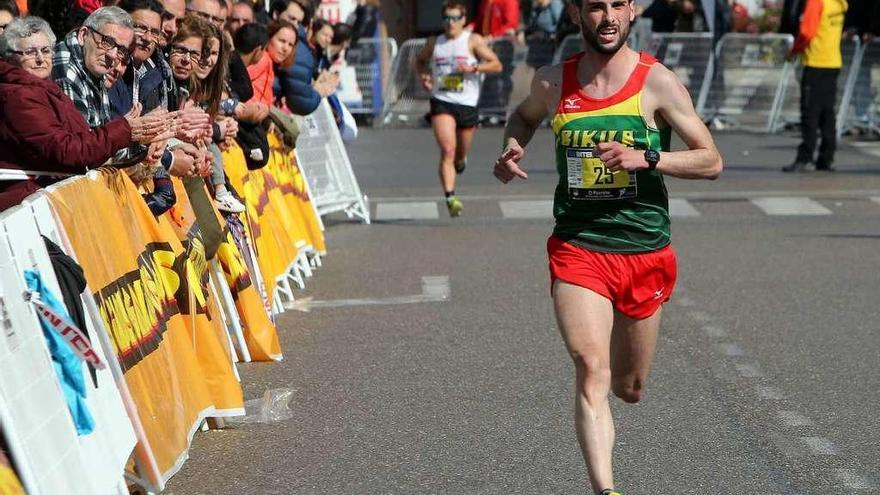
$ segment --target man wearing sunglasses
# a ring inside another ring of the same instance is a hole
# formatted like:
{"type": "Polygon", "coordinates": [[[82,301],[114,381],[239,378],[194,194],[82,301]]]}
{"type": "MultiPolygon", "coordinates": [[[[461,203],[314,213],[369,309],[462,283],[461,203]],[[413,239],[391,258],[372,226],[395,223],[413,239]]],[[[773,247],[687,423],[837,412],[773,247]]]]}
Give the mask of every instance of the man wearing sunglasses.
{"type": "Polygon", "coordinates": [[[480,74],[500,73],[503,66],[482,36],[464,30],[467,9],[462,0],[446,0],[442,6],[444,34],[429,40],[416,58],[416,69],[426,90],[432,92],[430,117],[435,136],[441,151],[439,174],[450,216],[457,217],[463,212],[463,205],[455,194],[456,175],[464,172],[467,156],[478,120],[477,104],[480,92],[480,74]]]}
{"type": "Polygon", "coordinates": [[[92,13],[85,21],[83,26],[69,34],[57,44],[53,62],[52,78],[73,101],[80,112],[86,119],[90,127],[97,127],[111,120],[109,100],[108,94],[103,84],[104,77],[117,66],[119,58],[130,58],[134,32],[131,18],[128,13],[117,7],[103,7],[92,13]]]}

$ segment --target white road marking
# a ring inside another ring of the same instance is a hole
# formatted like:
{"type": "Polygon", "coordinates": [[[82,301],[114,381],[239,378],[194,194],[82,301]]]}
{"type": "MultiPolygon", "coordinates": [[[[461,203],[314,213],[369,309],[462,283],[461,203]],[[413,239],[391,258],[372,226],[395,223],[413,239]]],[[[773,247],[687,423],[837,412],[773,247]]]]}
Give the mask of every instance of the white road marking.
{"type": "Polygon", "coordinates": [[[813,425],[812,421],[803,415],[795,411],[778,411],[777,414],[781,422],[787,427],[795,428],[809,426],[813,425]]]}
{"type": "Polygon", "coordinates": [[[871,200],[876,203],[880,204],[880,196],[875,196],[877,197],[871,197],[871,200]]]}
{"type": "Polygon", "coordinates": [[[836,469],[834,473],[836,477],[844,487],[850,489],[865,490],[878,488],[870,480],[860,474],[860,473],[853,469],[836,469]]]}
{"type": "Polygon", "coordinates": [[[746,378],[760,378],[764,376],[762,372],[758,368],[756,365],[746,364],[736,364],[735,367],[740,375],[746,378]]]}
{"type": "Polygon", "coordinates": [[[686,296],[677,297],[673,296],[671,302],[680,306],[689,307],[695,306],[696,304],[692,299],[686,296]]]}
{"type": "Polygon", "coordinates": [[[809,450],[815,455],[838,455],[839,452],[835,445],[830,441],[821,437],[801,437],[801,441],[805,443],[809,450]]]}
{"type": "Polygon", "coordinates": [[[724,354],[731,357],[738,357],[745,356],[745,351],[741,347],[734,343],[723,343],[718,345],[724,354]]]}
{"type": "Polygon", "coordinates": [[[439,219],[438,206],[436,201],[431,202],[412,202],[390,203],[385,202],[377,204],[375,220],[385,221],[406,220],[416,220],[439,219]]]}
{"type": "Polygon", "coordinates": [[[700,323],[705,323],[711,320],[711,316],[707,313],[702,311],[691,311],[688,315],[693,319],[700,323]]]}
{"type": "Polygon", "coordinates": [[[449,300],[451,292],[449,276],[423,276],[422,281],[422,294],[383,298],[369,298],[326,300],[313,300],[309,298],[305,298],[283,304],[285,308],[305,312],[318,308],[331,308],[361,306],[413,304],[433,302],[444,302],[449,300]]]}
{"type": "Polygon", "coordinates": [[[763,385],[756,386],[756,391],[759,397],[770,400],[782,400],[783,396],[782,392],[778,389],[774,387],[763,385]]]}
{"type": "Polygon", "coordinates": [[[673,198],[669,200],[669,213],[671,217],[695,217],[700,216],[700,212],[689,202],[685,199],[681,198],[673,198]]]}
{"type": "Polygon", "coordinates": [[[725,336],[726,332],[720,327],[713,325],[707,325],[703,327],[704,332],[711,337],[716,338],[720,338],[725,336]]]}
{"type": "Polygon", "coordinates": [[[767,214],[772,216],[829,215],[833,213],[818,202],[806,197],[762,197],[752,199],[749,201],[759,208],[767,214]]]}
{"type": "Polygon", "coordinates": [[[504,218],[515,219],[545,219],[552,220],[553,216],[552,200],[520,200],[516,201],[499,201],[499,205],[501,209],[504,218]]]}

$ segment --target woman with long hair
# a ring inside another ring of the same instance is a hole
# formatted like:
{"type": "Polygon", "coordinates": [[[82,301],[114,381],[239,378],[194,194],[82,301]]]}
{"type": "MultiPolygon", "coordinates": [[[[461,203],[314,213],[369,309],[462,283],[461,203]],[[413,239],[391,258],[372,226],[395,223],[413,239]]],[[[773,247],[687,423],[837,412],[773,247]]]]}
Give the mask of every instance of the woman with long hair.
{"type": "Polygon", "coordinates": [[[220,146],[230,139],[234,139],[238,131],[238,123],[232,117],[218,116],[221,101],[227,93],[227,78],[232,45],[225,33],[215,26],[209,24],[208,31],[209,35],[205,40],[200,61],[194,69],[194,76],[191,82],[191,100],[207,111],[213,121],[211,141],[206,146],[213,156],[213,166],[210,180],[218,210],[232,213],[242,213],[246,207],[226,188],[226,179],[220,146]]]}

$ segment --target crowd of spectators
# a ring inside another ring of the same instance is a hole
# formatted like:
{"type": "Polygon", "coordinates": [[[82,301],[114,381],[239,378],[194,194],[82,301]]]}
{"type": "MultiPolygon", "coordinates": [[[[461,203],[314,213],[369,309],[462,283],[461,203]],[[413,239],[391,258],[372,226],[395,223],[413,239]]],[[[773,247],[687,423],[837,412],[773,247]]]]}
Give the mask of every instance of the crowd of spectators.
{"type": "Polygon", "coordinates": [[[142,190],[145,202],[156,216],[168,210],[176,202],[171,176],[203,179],[213,194],[218,209],[230,214],[245,211],[240,195],[229,184],[224,173],[223,150],[238,143],[251,170],[265,166],[269,156],[267,133],[280,132],[288,144],[294,145],[301,117],[315,111],[323,98],[333,96],[340,82],[332,64],[343,57],[353,31],[347,24],[332,25],[315,15],[320,0],[274,0],[269,4],[227,0],[31,0],[26,13],[21,1],[0,0],[0,147],[0,210],[14,206],[38,188],[103,165],[123,169],[142,190]]]}

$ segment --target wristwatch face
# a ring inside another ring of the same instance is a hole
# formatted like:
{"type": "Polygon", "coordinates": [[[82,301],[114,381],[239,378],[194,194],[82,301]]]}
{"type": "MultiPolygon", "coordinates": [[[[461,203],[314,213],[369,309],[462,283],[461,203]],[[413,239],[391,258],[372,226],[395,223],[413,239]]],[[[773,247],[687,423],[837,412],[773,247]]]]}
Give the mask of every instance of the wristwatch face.
{"type": "Polygon", "coordinates": [[[645,160],[651,164],[656,164],[660,159],[660,155],[658,151],[654,150],[645,150],[645,160]]]}

